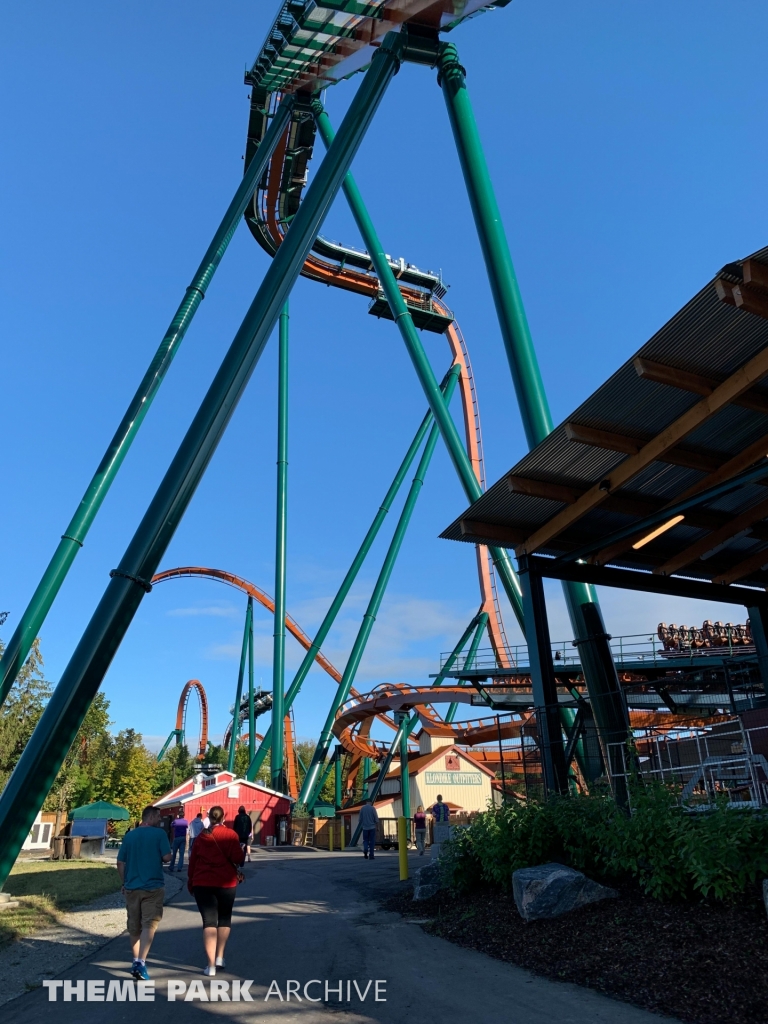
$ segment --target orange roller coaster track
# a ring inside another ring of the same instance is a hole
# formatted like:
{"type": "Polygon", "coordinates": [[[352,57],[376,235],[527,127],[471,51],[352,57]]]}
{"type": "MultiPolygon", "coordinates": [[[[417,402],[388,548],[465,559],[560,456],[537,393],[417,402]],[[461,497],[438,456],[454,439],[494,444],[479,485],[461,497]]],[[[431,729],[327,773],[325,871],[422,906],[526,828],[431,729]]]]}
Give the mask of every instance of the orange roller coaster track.
{"type": "Polygon", "coordinates": [[[158,761],[162,759],[171,743],[175,739],[178,746],[185,741],[187,709],[192,691],[196,691],[200,705],[201,721],[198,749],[195,759],[200,761],[204,759],[208,744],[208,732],[209,718],[207,697],[202,683],[197,679],[193,679],[186,682],[179,697],[175,727],[170,734],[157,757],[158,761]]]}
{"type": "MultiPolygon", "coordinates": [[[[263,590],[244,578],[227,571],[207,567],[185,566],[162,571],[156,574],[151,581],[153,586],[167,580],[179,578],[204,578],[217,580],[237,589],[251,597],[274,615],[274,599],[263,590]]],[[[285,622],[286,628],[306,651],[311,647],[312,641],[291,616],[286,613],[285,622]]],[[[319,650],[315,658],[318,665],[337,683],[341,683],[342,675],[319,650]]],[[[391,729],[395,728],[394,723],[383,715],[377,716],[391,729]]],[[[359,692],[353,688],[350,693],[354,697],[360,697],[359,692]]]]}
{"type": "MultiPolygon", "coordinates": [[[[153,586],[166,580],[187,577],[215,579],[237,589],[253,598],[274,615],[274,600],[263,590],[245,579],[227,571],[205,567],[188,566],[166,570],[156,574],[151,581],[153,586]]],[[[286,628],[305,650],[309,650],[312,641],[291,616],[286,613],[285,622],[286,628]]],[[[341,680],[341,674],[322,653],[318,652],[315,660],[338,684],[341,680]]]]}

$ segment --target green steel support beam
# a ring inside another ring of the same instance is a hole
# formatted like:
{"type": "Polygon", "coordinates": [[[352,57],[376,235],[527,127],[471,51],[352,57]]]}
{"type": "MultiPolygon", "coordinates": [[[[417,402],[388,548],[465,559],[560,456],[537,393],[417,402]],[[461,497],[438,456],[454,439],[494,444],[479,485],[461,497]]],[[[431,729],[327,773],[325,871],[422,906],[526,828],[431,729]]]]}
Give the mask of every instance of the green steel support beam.
{"type": "Polygon", "coordinates": [[[0,887],[4,882],[122,640],[211,459],[309,253],[323,221],[392,77],[398,70],[401,43],[395,33],[387,33],[348,110],[335,143],[320,166],[284,240],[271,263],[242,324],[149,507],[111,579],[44,712],[0,798],[0,887]]]}
{"type": "MultiPolygon", "coordinates": [[[[482,612],[479,617],[479,621],[465,661],[465,668],[468,669],[472,667],[480,643],[488,623],[489,617],[488,613],[482,612]]],[[[449,724],[453,722],[458,708],[458,703],[454,702],[449,705],[445,720],[449,724]]]]}
{"type": "Polygon", "coordinates": [[[249,201],[289,121],[294,101],[289,97],[280,105],[256,154],[248,168],[150,364],[55,551],[0,660],[0,705],[4,702],[54,601],[124,460],[216,271],[249,201]]]}
{"type": "Polygon", "coordinates": [[[397,724],[401,726],[400,749],[400,773],[401,795],[401,816],[409,820],[411,816],[409,775],[408,754],[408,732],[407,725],[409,716],[408,713],[401,713],[397,724]]]}
{"type": "MultiPolygon", "coordinates": [[[[371,548],[416,455],[432,423],[432,413],[428,410],[366,535],[293,680],[285,696],[285,713],[290,709],[326,638],[371,548]]],[[[267,731],[256,755],[252,758],[246,777],[253,782],[271,747],[271,726],[267,731]]],[[[446,388],[450,374],[459,372],[455,366],[448,371],[441,385],[442,390],[446,388]]]]}
{"type": "Polygon", "coordinates": [[[524,307],[499,210],[466,86],[464,71],[459,62],[456,47],[449,43],[440,47],[438,80],[442,88],[479,238],[529,449],[533,447],[552,431],[550,413],[524,307]]]}
{"type": "Polygon", "coordinates": [[[240,724],[240,710],[247,653],[249,645],[250,632],[252,626],[253,606],[252,597],[248,597],[244,629],[234,707],[228,759],[228,770],[234,773],[235,763],[235,756],[240,724]]]}
{"type": "MultiPolygon", "coordinates": [[[[466,85],[465,74],[454,45],[449,43],[440,45],[438,64],[438,81],[442,89],[476,226],[529,449],[541,442],[554,428],[514,267],[466,85]]],[[[570,582],[563,585],[572,626],[581,654],[590,699],[603,745],[627,740],[629,724],[620,697],[620,689],[595,591],[589,585],[570,582]]],[[[594,767],[586,769],[588,777],[595,775],[594,767]]]]}
{"type": "Polygon", "coordinates": [[[332,757],[324,768],[317,789],[317,793],[311,805],[307,805],[310,811],[314,808],[315,803],[319,800],[321,792],[334,766],[334,761],[332,757]]]}
{"type": "Polygon", "coordinates": [[[249,763],[253,759],[255,747],[255,724],[256,720],[255,711],[254,686],[254,639],[253,614],[251,610],[248,649],[248,672],[249,686],[248,709],[249,733],[249,763]]]}
{"type": "MultiPolygon", "coordinates": [[[[418,715],[413,715],[412,719],[403,721],[399,726],[385,759],[380,766],[378,774],[372,790],[370,790],[368,798],[373,802],[376,800],[384,779],[388,772],[395,754],[400,748],[402,737],[412,731],[418,721],[418,715]]],[[[350,841],[350,847],[356,846],[359,840],[362,829],[359,821],[350,841]]]]}
{"type": "Polygon", "coordinates": [[[274,790],[284,793],[284,743],[285,631],[286,585],[288,437],[288,380],[289,322],[288,301],[279,317],[278,392],[278,430],[275,576],[272,715],[272,732],[271,785],[274,790]]]}
{"type": "Polygon", "coordinates": [[[337,745],[335,749],[334,761],[335,761],[334,793],[335,807],[337,811],[342,807],[342,779],[343,757],[343,746],[337,745]]]}
{"type": "Polygon", "coordinates": [[[367,799],[368,786],[367,779],[371,772],[371,758],[365,757],[362,764],[363,780],[362,795],[364,800],[367,799]]]}
{"type": "Polygon", "coordinates": [[[181,743],[182,730],[175,729],[172,730],[163,746],[157,756],[156,760],[160,762],[163,758],[173,740],[175,739],[177,746],[181,743]]]}
{"type": "MultiPolygon", "coordinates": [[[[344,179],[343,190],[381,285],[447,449],[468,499],[471,503],[481,496],[482,491],[445,401],[440,392],[434,373],[383,247],[351,173],[344,179]]],[[[490,551],[508,598],[519,623],[523,624],[522,600],[520,587],[506,549],[491,546],[490,551]]],[[[327,148],[334,140],[334,131],[320,101],[316,100],[311,103],[320,135],[327,148]]]]}
{"type": "MultiPolygon", "coordinates": [[[[439,436],[436,423],[431,430],[392,539],[342,677],[323,728],[298,800],[311,806],[316,793],[318,773],[327,754],[337,711],[347,699],[372,629],[405,535],[439,436]]],[[[445,401],[449,404],[459,373],[451,373],[445,392],[445,401]]],[[[438,391],[442,399],[442,392],[438,391]]]]}
{"type": "MultiPolygon", "coordinates": [[[[388,771],[395,753],[399,749],[402,735],[409,737],[419,721],[419,717],[417,713],[399,726],[387,756],[380,769],[373,787],[369,792],[367,798],[375,801],[378,795],[384,778],[388,771]]],[[[471,621],[435,679],[432,686],[440,686],[460,654],[469,639],[479,620],[482,613],[478,613],[471,621]]],[[[350,841],[350,846],[356,846],[360,837],[361,829],[359,824],[350,841]]],[[[366,775],[371,771],[369,766],[366,775]]]]}

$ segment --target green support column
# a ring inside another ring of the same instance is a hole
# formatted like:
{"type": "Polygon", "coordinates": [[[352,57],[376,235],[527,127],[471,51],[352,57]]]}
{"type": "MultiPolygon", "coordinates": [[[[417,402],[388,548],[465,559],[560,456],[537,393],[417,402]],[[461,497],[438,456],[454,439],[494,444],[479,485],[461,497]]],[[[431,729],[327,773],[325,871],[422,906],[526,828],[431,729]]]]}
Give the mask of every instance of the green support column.
{"type": "MultiPolygon", "coordinates": [[[[409,735],[408,727],[409,719],[400,724],[385,759],[381,764],[373,787],[369,793],[368,799],[375,802],[384,779],[388,772],[395,754],[399,750],[403,735],[409,735]]],[[[362,830],[359,821],[350,841],[350,846],[357,846],[362,830]]],[[[418,716],[414,715],[410,722],[412,722],[411,729],[418,720],[418,716]]]]}
{"type": "MultiPolygon", "coordinates": [[[[311,805],[317,790],[317,781],[319,770],[327,755],[336,714],[348,697],[398,555],[439,436],[436,423],[431,430],[400,517],[355,641],[325,723],[299,797],[299,802],[311,805]]],[[[459,374],[450,375],[444,399],[449,403],[459,374]]]]}
{"type": "Polygon", "coordinates": [[[233,718],[229,749],[228,764],[228,770],[234,773],[235,763],[235,755],[239,731],[240,717],[239,712],[241,703],[246,660],[252,623],[253,606],[252,598],[248,598],[238,676],[233,714],[233,718]]]}
{"type": "Polygon", "coordinates": [[[321,792],[330,774],[334,767],[334,760],[332,757],[324,767],[319,783],[317,787],[317,791],[310,805],[307,805],[311,812],[320,798],[321,792]]]}
{"type": "MultiPolygon", "coordinates": [[[[442,89],[476,226],[529,449],[541,442],[554,429],[515,271],[466,85],[465,72],[459,61],[456,47],[451,43],[439,46],[438,81],[442,89]]],[[[607,743],[624,741],[628,734],[628,722],[595,591],[590,585],[564,582],[563,587],[573,630],[578,643],[592,707],[605,751],[607,743]]],[[[595,766],[582,765],[589,775],[595,776],[595,766]]]]}
{"type": "Polygon", "coordinates": [[[438,79],[443,91],[484,259],[529,448],[533,447],[552,431],[552,425],[537,358],[533,346],[528,323],[498,206],[466,87],[463,69],[459,63],[456,47],[451,43],[440,46],[438,79]]]}
{"type": "MultiPolygon", "coordinates": [[[[368,798],[375,802],[380,790],[383,779],[388,771],[395,753],[400,747],[402,736],[409,737],[419,721],[419,716],[415,714],[406,720],[399,726],[386,758],[380,769],[375,783],[368,793],[368,798]]],[[[432,685],[440,686],[468,641],[480,618],[480,613],[474,617],[444,664],[432,685]]],[[[356,846],[360,837],[361,829],[359,823],[350,841],[350,846],[356,846]]]]}
{"type": "Polygon", "coordinates": [[[405,727],[409,718],[408,713],[398,713],[398,724],[400,727],[400,760],[401,764],[400,769],[402,817],[409,820],[411,816],[410,797],[409,775],[408,754],[408,731],[405,727]]]}
{"type": "Polygon", "coordinates": [[[341,809],[342,803],[342,779],[343,757],[343,746],[337,745],[335,749],[335,753],[334,757],[335,763],[334,793],[335,803],[335,807],[337,811],[341,809]]]}
{"type": "MultiPolygon", "coordinates": [[[[474,501],[481,496],[482,491],[460,438],[455,424],[441,395],[434,373],[383,247],[351,173],[344,179],[343,190],[381,285],[447,449],[468,499],[474,501]]],[[[524,624],[520,586],[506,550],[494,546],[489,549],[508,598],[519,623],[524,624]]],[[[329,119],[320,102],[316,99],[312,105],[320,135],[327,148],[333,143],[334,132],[329,119]]]]}
{"type": "Polygon", "coordinates": [[[249,694],[248,703],[249,737],[249,763],[253,759],[255,747],[255,734],[256,724],[254,690],[254,639],[252,598],[249,597],[250,613],[250,627],[249,632],[248,655],[249,694]]]}
{"type": "Polygon", "coordinates": [[[389,83],[399,67],[400,41],[395,33],[387,33],[350,105],[336,140],[308,188],[304,200],[267,271],[248,312],[149,507],[111,579],[42,716],[0,798],[0,886],[4,882],[58,772],[95,695],[180,522],[248,382],[336,194],[389,83]]]}
{"type": "MultiPolygon", "coordinates": [[[[482,612],[479,617],[478,624],[464,664],[465,669],[470,669],[472,666],[483,635],[486,629],[488,623],[489,617],[488,613],[482,612]]],[[[452,723],[455,717],[458,707],[458,703],[452,702],[449,706],[445,719],[448,724],[452,723]]]]}
{"type": "Polygon", "coordinates": [[[287,504],[288,442],[288,382],[289,318],[287,301],[279,317],[278,430],[276,533],[274,622],[272,713],[272,739],[271,778],[272,788],[279,792],[284,792],[284,741],[285,633],[286,591],[287,504]]]}
{"type": "MultiPolygon", "coordinates": [[[[293,98],[288,96],[277,110],[261,144],[230,204],[177,311],[156,352],[67,528],[0,660],[0,705],[4,701],[45,619],[143,421],[215,273],[258,182],[262,176],[272,154],[289,121],[293,107],[293,98]]],[[[6,499],[13,495],[13,489],[5,488],[6,499]]]]}
{"type": "MultiPolygon", "coordinates": [[[[371,548],[414,459],[432,423],[432,413],[428,410],[364,539],[289,688],[285,696],[285,712],[290,709],[326,638],[371,548]]],[[[256,755],[252,759],[246,777],[253,782],[271,747],[271,726],[267,731],[256,755]]],[[[448,371],[441,385],[443,392],[451,375],[459,371],[455,366],[448,371]]]]}
{"type": "Polygon", "coordinates": [[[363,800],[367,799],[368,789],[368,785],[367,780],[371,773],[371,758],[366,757],[363,759],[362,768],[363,777],[362,796],[363,800]]]}

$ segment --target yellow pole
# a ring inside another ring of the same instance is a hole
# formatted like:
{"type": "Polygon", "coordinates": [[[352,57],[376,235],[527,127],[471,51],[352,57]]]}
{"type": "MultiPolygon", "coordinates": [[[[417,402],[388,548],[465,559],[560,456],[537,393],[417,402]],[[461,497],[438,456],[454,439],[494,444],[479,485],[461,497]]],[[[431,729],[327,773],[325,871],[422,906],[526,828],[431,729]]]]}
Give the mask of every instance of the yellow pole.
{"type": "Polygon", "coordinates": [[[334,845],[333,838],[333,829],[334,823],[332,819],[329,819],[327,824],[328,840],[328,846],[329,852],[333,852],[334,845]]]}
{"type": "Polygon", "coordinates": [[[408,880],[409,876],[408,869],[407,840],[407,819],[401,816],[398,820],[398,846],[399,858],[400,880],[408,880]]]}

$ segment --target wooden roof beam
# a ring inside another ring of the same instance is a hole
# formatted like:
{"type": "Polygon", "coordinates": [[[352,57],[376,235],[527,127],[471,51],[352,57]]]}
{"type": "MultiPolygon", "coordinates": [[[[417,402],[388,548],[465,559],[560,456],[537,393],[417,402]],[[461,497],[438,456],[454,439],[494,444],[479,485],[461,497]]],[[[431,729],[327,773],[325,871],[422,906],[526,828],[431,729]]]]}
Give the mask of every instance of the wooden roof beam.
{"type": "MultiPolygon", "coordinates": [[[[568,421],[565,425],[566,436],[571,440],[607,450],[618,451],[628,454],[636,454],[651,439],[652,435],[646,435],[638,438],[611,431],[593,428],[568,421]]],[[[709,473],[718,469],[724,460],[714,455],[679,446],[665,453],[660,460],[666,463],[709,473]]]]}
{"type": "Polygon", "coordinates": [[[507,477],[507,487],[510,492],[527,495],[533,497],[569,504],[575,502],[584,493],[584,489],[559,482],[544,481],[512,474],[507,477]]]}
{"type": "Polygon", "coordinates": [[[752,525],[768,516],[768,498],[736,517],[719,529],[714,531],[678,553],[662,565],[653,570],[656,574],[670,575],[689,565],[698,559],[702,559],[707,555],[745,532],[750,532],[752,525]]]}
{"type": "Polygon", "coordinates": [[[563,510],[542,526],[518,548],[518,554],[529,554],[539,549],[594,508],[604,503],[610,492],[618,490],[666,452],[675,446],[724,407],[749,390],[768,373],[768,345],[724,381],[710,394],[694,405],[648,442],[637,454],[629,456],[602,480],[595,484],[573,504],[563,510]]]}
{"type": "MultiPolygon", "coordinates": [[[[507,478],[507,486],[511,492],[573,505],[589,488],[555,481],[543,481],[532,478],[510,474],[507,478]]],[[[607,511],[644,518],[660,510],[667,504],[663,501],[630,493],[611,494],[606,500],[604,506],[607,511]]],[[[694,509],[687,516],[689,524],[712,530],[720,528],[723,524],[724,514],[704,509],[694,509]]]]}
{"type": "MultiPolygon", "coordinates": [[[[723,382],[719,379],[693,373],[638,357],[633,361],[637,374],[642,378],[704,396],[712,394],[723,382]]],[[[762,393],[749,390],[733,399],[733,404],[768,415],[768,397],[762,393]]]]}
{"type": "Polygon", "coordinates": [[[734,284],[719,277],[715,282],[717,294],[721,301],[762,317],[768,318],[768,266],[749,259],[742,262],[742,284],[734,284]]]}
{"type": "Polygon", "coordinates": [[[756,571],[761,569],[768,564],[768,547],[763,546],[760,550],[738,563],[726,572],[713,577],[713,582],[727,585],[747,577],[756,571]]]}
{"type": "Polygon", "coordinates": [[[524,539],[528,532],[524,527],[510,526],[473,520],[461,519],[459,523],[460,530],[463,537],[481,537],[506,547],[513,547],[524,539]]]}
{"type": "MultiPolygon", "coordinates": [[[[764,435],[742,452],[725,463],[715,472],[700,480],[667,504],[674,504],[727,480],[750,467],[768,454],[768,435],[764,435]]],[[[711,530],[720,530],[732,521],[729,517],[725,523],[717,522],[718,513],[705,509],[695,509],[686,513],[685,521],[686,525],[711,530]]],[[[638,536],[615,544],[600,551],[589,560],[594,564],[603,565],[627,551],[638,538],[638,536]]],[[[711,549],[712,544],[704,548],[705,552],[711,549]]],[[[768,481],[760,481],[764,486],[768,481]]],[[[693,559],[683,564],[689,564],[693,559]]],[[[659,510],[664,506],[660,505],[659,510]]]]}

